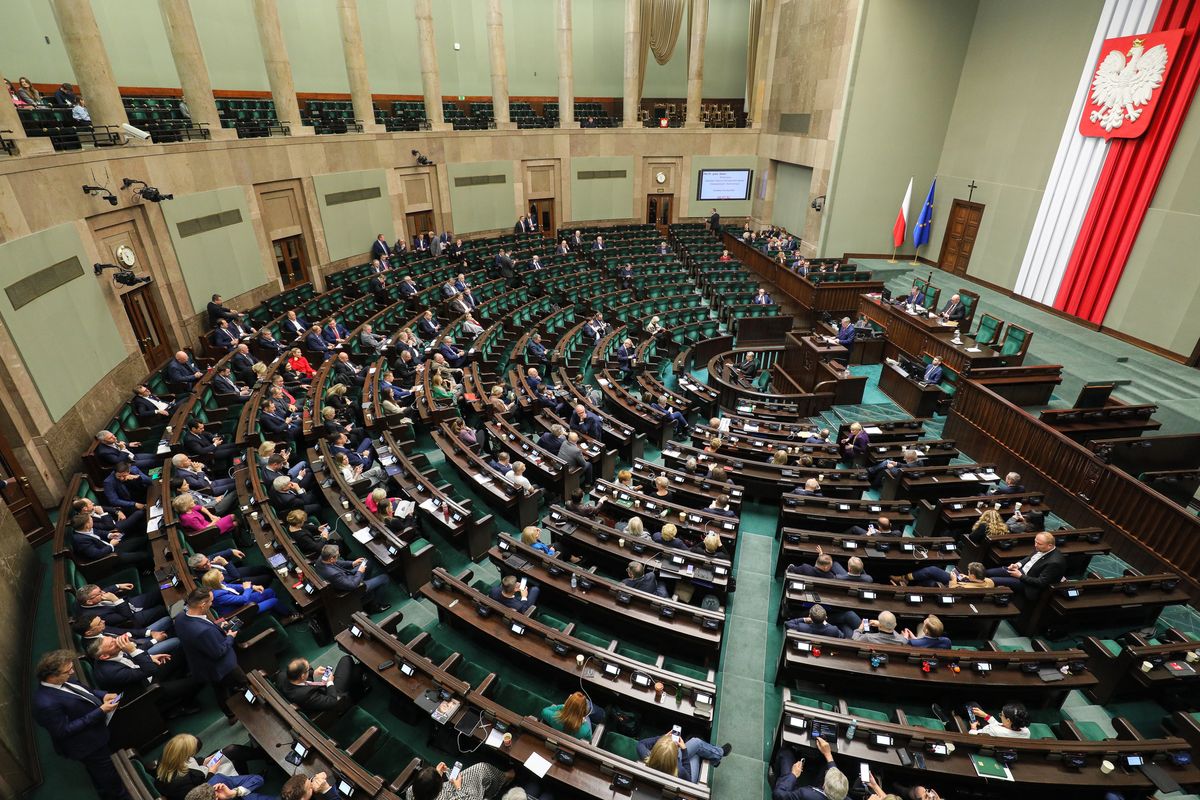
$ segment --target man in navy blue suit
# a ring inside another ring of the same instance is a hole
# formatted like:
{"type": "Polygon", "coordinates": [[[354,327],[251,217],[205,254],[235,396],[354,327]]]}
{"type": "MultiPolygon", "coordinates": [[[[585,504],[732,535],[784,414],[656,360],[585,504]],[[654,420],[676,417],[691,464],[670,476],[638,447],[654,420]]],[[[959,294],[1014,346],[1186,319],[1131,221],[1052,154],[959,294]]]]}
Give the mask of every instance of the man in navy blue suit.
{"type": "Polygon", "coordinates": [[[122,461],[104,480],[103,489],[106,500],[126,514],[130,515],[145,508],[146,491],[153,481],[137,467],[122,461]]]}
{"type": "Polygon", "coordinates": [[[280,414],[277,410],[274,402],[269,399],[263,402],[261,406],[261,412],[258,419],[259,425],[265,433],[269,434],[273,440],[277,438],[294,439],[300,434],[300,424],[289,417],[280,414]]]}
{"type": "Polygon", "coordinates": [[[75,595],[78,613],[92,612],[102,617],[106,624],[143,632],[148,636],[151,631],[168,631],[172,625],[166,610],[161,604],[161,594],[156,590],[123,599],[118,593],[134,590],[133,584],[125,583],[103,588],[94,584],[87,584],[77,589],[75,595]]]}
{"type": "Polygon", "coordinates": [[[926,369],[921,380],[922,383],[931,384],[937,384],[941,381],[943,372],[941,365],[942,361],[940,357],[934,357],[926,369]]]}
{"type": "Polygon", "coordinates": [[[602,422],[596,414],[589,412],[584,405],[581,403],[576,405],[569,421],[569,429],[578,431],[598,441],[602,435],[602,422]]]}
{"type": "Polygon", "coordinates": [[[544,370],[548,368],[548,352],[545,346],[542,344],[540,334],[535,333],[531,338],[527,345],[526,351],[527,359],[527,363],[532,362],[544,370]]]}
{"type": "Polygon", "coordinates": [[[455,346],[452,337],[444,336],[438,348],[438,351],[452,368],[461,368],[466,362],[466,355],[464,350],[455,346]]]}
{"type": "Polygon", "coordinates": [[[79,513],[71,518],[72,531],[71,546],[73,552],[80,560],[95,561],[115,554],[122,564],[134,566],[140,570],[152,567],[153,561],[146,536],[126,536],[119,531],[101,532],[94,531],[94,521],[92,515],[79,513]]]}
{"type": "Polygon", "coordinates": [[[664,415],[673,423],[676,437],[686,434],[689,426],[686,418],[683,413],[673,407],[670,403],[666,395],[659,395],[657,399],[650,404],[652,409],[664,415]]]}
{"type": "Polygon", "coordinates": [[[617,358],[622,380],[627,381],[633,377],[634,371],[633,363],[634,357],[634,345],[632,339],[625,339],[617,350],[616,355],[617,358]]]}
{"type": "Polygon", "coordinates": [[[391,254],[391,250],[388,245],[383,234],[379,234],[371,249],[371,258],[375,259],[386,260],[391,254]]]}
{"type": "Polygon", "coordinates": [[[315,567],[316,572],[324,578],[334,590],[341,592],[351,592],[362,584],[365,590],[364,601],[364,609],[369,613],[380,613],[389,609],[390,605],[378,599],[378,592],[390,582],[386,573],[369,578],[365,577],[368,567],[366,559],[361,557],[353,561],[341,560],[339,548],[335,545],[324,545],[321,550],[321,556],[315,567]]]}
{"type": "Polygon", "coordinates": [[[852,350],[857,331],[852,324],[849,317],[842,318],[841,325],[837,332],[836,339],[838,343],[847,349],[848,353],[852,350]]]}
{"type": "Polygon", "coordinates": [[[236,481],[230,478],[219,478],[211,479],[205,474],[203,465],[191,459],[185,454],[180,453],[172,456],[173,476],[184,479],[191,489],[202,491],[217,496],[222,495],[236,488],[236,481]]]}
{"type": "Polygon", "coordinates": [[[848,795],[849,783],[847,777],[835,766],[830,744],[818,736],[815,741],[816,748],[823,757],[820,773],[813,782],[815,786],[806,786],[800,783],[804,770],[804,759],[797,760],[794,752],[788,747],[782,747],[776,758],[776,781],[772,794],[773,800],[823,800],[835,798],[844,798],[848,795]]]}
{"type": "Polygon", "coordinates": [[[154,395],[146,385],[140,383],[135,389],[135,394],[132,400],[132,408],[135,414],[141,422],[161,422],[169,419],[178,402],[165,400],[154,395]]]}
{"type": "Polygon", "coordinates": [[[171,362],[166,367],[166,378],[168,382],[181,386],[190,391],[196,381],[204,375],[185,351],[178,351],[171,362]]]}
{"type": "Polygon", "coordinates": [[[211,341],[214,347],[227,353],[234,348],[238,342],[238,337],[231,331],[228,321],[224,319],[219,319],[211,335],[211,341]]]}
{"type": "Polygon", "coordinates": [[[42,655],[34,671],[39,684],[33,695],[33,715],[36,721],[48,731],[55,751],[60,755],[81,762],[88,774],[101,800],[128,800],[129,796],[112,761],[109,746],[108,722],[119,703],[118,694],[91,690],[71,680],[74,670],[74,654],[67,650],[56,650],[42,655]]]}
{"type": "Polygon", "coordinates": [[[131,452],[130,448],[140,446],[140,442],[122,442],[110,431],[104,430],[96,434],[98,444],[94,452],[95,457],[102,467],[106,469],[112,469],[121,463],[127,463],[134,464],[143,469],[151,469],[161,464],[161,460],[153,454],[144,454],[131,452]]]}
{"type": "Polygon", "coordinates": [[[229,719],[233,716],[226,703],[226,699],[232,691],[246,683],[246,675],[237,663],[234,640],[237,634],[237,627],[220,625],[208,616],[212,603],[212,590],[200,586],[187,595],[185,609],[174,618],[175,628],[192,677],[202,682],[213,684],[218,704],[229,719]]]}

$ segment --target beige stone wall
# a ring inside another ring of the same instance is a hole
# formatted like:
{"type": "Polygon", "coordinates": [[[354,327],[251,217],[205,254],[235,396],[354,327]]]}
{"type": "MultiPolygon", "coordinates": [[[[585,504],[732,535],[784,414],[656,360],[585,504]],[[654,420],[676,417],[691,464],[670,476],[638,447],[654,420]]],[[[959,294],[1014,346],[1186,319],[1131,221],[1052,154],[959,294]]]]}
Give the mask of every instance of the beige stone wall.
{"type": "MultiPolygon", "coordinates": [[[[768,173],[766,199],[759,200],[756,192],[753,218],[764,225],[772,220],[775,202],[804,203],[827,193],[845,108],[846,89],[862,0],[830,0],[816,3],[805,0],[777,0],[766,38],[758,46],[766,49],[766,87],[762,103],[762,131],[759,147],[759,174],[768,173]],[[812,168],[813,174],[808,198],[775,198],[773,160],[812,168]],[[780,132],[780,121],[783,114],[811,114],[808,134],[780,132]]],[[[822,214],[808,213],[804,231],[799,231],[805,253],[815,255],[821,234],[822,214]]]]}

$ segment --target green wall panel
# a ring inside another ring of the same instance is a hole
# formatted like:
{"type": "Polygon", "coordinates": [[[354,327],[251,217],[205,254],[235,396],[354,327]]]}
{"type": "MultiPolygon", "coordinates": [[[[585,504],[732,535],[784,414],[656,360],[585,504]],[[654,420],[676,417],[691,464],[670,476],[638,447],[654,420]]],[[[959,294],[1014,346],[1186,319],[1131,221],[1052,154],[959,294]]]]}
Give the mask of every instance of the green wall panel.
{"type": "Polygon", "coordinates": [[[349,93],[349,86],[342,46],[340,24],[336,3],[329,0],[286,0],[279,3],[280,22],[292,69],[295,87],[298,92],[349,93]]]}
{"type": "Polygon", "coordinates": [[[0,49],[0,68],[5,76],[15,84],[18,78],[24,76],[36,83],[49,83],[74,82],[75,78],[59,33],[49,0],[32,0],[28,1],[3,4],[3,32],[0,49]]]}
{"type": "Polygon", "coordinates": [[[589,2],[573,3],[573,43],[574,89],[576,97],[621,97],[623,93],[624,33],[624,0],[593,0],[589,2]]]}
{"type": "Polygon", "coordinates": [[[418,41],[412,0],[359,0],[359,15],[369,78],[373,93],[422,95],[418,41]]]}
{"type": "Polygon", "coordinates": [[[541,0],[504,0],[502,5],[510,96],[527,96],[558,97],[558,65],[556,32],[557,20],[554,8],[541,0]]]}
{"type": "Polygon", "coordinates": [[[704,70],[702,92],[704,98],[733,98],[744,97],[745,91],[747,44],[749,25],[749,4],[744,0],[709,0],[708,32],[704,55],[704,70]]]}
{"type": "Polygon", "coordinates": [[[486,3],[479,3],[474,0],[439,0],[433,4],[433,21],[442,95],[451,97],[491,95],[490,64],[486,27],[486,3]],[[454,50],[454,43],[460,44],[460,50],[454,50]]]}
{"type": "Polygon", "coordinates": [[[633,194],[635,159],[631,157],[576,157],[569,160],[572,212],[570,222],[581,222],[595,220],[624,219],[633,218],[634,199],[633,194]],[[624,178],[608,178],[579,180],[579,172],[623,170],[627,173],[624,178]]]}
{"type": "Polygon", "coordinates": [[[750,215],[754,196],[760,188],[762,176],[758,172],[758,161],[757,156],[692,156],[691,161],[691,171],[689,185],[684,199],[683,216],[708,218],[714,206],[722,216],[745,216],[750,215]],[[742,201],[700,201],[696,199],[698,190],[700,170],[711,170],[714,169],[749,169],[755,171],[752,176],[749,199],[742,201]]]}
{"type": "Polygon", "coordinates": [[[234,297],[262,285],[271,279],[264,266],[247,204],[245,190],[240,187],[230,187],[206,192],[176,196],[174,200],[162,203],[161,207],[184,278],[194,311],[201,312],[214,292],[227,297],[234,297]],[[188,236],[180,236],[179,223],[228,211],[237,211],[241,217],[241,222],[188,236]]]}
{"type": "MultiPolygon", "coordinates": [[[[977,3],[973,0],[911,0],[896,2],[868,2],[859,47],[851,67],[850,104],[834,166],[819,254],[834,257],[846,252],[892,252],[891,231],[902,195],[910,177],[914,177],[912,217],[916,217],[937,167],[970,36],[977,3]]],[[[940,239],[933,239],[921,254],[936,253],[940,239]]],[[[946,202],[940,193],[938,203],[946,202]]]]}
{"type": "Polygon", "coordinates": [[[313,181],[330,257],[334,260],[367,253],[379,233],[383,233],[389,242],[394,241],[395,233],[385,170],[367,170],[315,175],[313,181]],[[358,190],[377,191],[379,196],[337,203],[338,198],[329,196],[358,190]]]}
{"type": "Polygon", "coordinates": [[[969,183],[977,184],[972,199],[986,206],[967,273],[1007,288],[1014,287],[1020,266],[1097,21],[1101,5],[1093,0],[1065,0],[1048,4],[1039,0],[981,0],[976,17],[938,167],[939,193],[927,256],[937,259],[953,199],[970,196],[969,183]],[[1037,53],[1037,58],[1012,59],[1012,52],[1037,53]]]}
{"type": "MultiPolygon", "coordinates": [[[[214,90],[270,91],[252,6],[247,0],[191,0],[191,7],[196,28],[214,90]]],[[[289,50],[289,59],[297,62],[304,54],[289,50]]],[[[281,18],[288,14],[286,2],[280,4],[281,18]]]]}
{"type": "Polygon", "coordinates": [[[512,161],[491,161],[447,165],[450,181],[449,188],[455,231],[460,234],[499,229],[511,229],[517,218],[514,197],[514,170],[512,161]],[[458,178],[503,175],[505,182],[466,186],[456,186],[458,178]]]}
{"type": "Polygon", "coordinates": [[[780,226],[798,236],[804,231],[811,200],[810,196],[813,171],[811,167],[776,161],[776,173],[772,223],[780,226]]]}
{"type": "Polygon", "coordinates": [[[92,0],[93,9],[117,83],[123,86],[176,87],[180,85],[157,0],[92,0]]]}
{"type": "Polygon", "coordinates": [[[103,284],[110,280],[111,271],[102,278],[93,277],[90,260],[74,223],[66,223],[0,245],[0,273],[5,287],[67,259],[77,258],[84,273],[14,310],[6,292],[0,291],[0,315],[51,417],[57,421],[97,383],[127,356],[103,293],[103,284]]]}

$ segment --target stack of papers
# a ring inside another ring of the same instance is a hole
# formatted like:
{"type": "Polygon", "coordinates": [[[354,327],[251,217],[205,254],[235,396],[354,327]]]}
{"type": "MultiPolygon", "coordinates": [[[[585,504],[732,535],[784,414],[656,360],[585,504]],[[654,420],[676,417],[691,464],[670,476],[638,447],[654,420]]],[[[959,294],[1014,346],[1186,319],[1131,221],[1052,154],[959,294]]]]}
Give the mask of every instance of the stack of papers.
{"type": "Polygon", "coordinates": [[[535,752],[530,755],[523,765],[530,771],[540,778],[544,777],[553,764],[539,754],[535,752]]]}

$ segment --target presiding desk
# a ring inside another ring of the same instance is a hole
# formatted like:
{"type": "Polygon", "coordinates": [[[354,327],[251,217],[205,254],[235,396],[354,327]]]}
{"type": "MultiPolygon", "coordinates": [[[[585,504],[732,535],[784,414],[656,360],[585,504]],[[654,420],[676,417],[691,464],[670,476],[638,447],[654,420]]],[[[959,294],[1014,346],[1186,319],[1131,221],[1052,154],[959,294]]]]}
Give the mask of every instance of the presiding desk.
{"type": "Polygon", "coordinates": [[[922,376],[913,376],[903,370],[896,364],[885,361],[881,366],[881,372],[879,380],[879,388],[906,411],[916,417],[929,418],[951,397],[937,384],[925,384],[918,379],[922,376]]]}
{"type": "Polygon", "coordinates": [[[1020,364],[1024,356],[1001,356],[999,352],[979,344],[969,335],[962,336],[962,345],[956,345],[951,342],[957,324],[943,325],[938,319],[930,319],[928,314],[908,314],[904,307],[883,302],[878,296],[862,295],[858,305],[858,312],[884,329],[888,343],[885,347],[885,356],[895,358],[902,352],[918,359],[923,353],[941,357],[944,364],[958,374],[966,375],[975,367],[990,367],[1020,364]]]}

